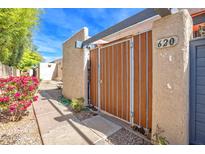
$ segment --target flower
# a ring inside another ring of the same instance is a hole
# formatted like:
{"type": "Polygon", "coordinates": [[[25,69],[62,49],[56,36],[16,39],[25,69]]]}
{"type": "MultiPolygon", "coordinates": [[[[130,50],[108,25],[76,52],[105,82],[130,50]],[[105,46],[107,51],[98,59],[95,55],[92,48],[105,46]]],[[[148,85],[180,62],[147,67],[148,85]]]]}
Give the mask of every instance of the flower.
{"type": "Polygon", "coordinates": [[[7,102],[11,99],[7,96],[3,96],[5,97],[0,97],[0,102],[7,102]]]}
{"type": "Polygon", "coordinates": [[[18,92],[14,94],[14,97],[18,98],[22,95],[18,92]]]}
{"type": "Polygon", "coordinates": [[[6,85],[4,83],[0,83],[0,88],[2,88],[6,85]]]}
{"type": "Polygon", "coordinates": [[[29,85],[29,90],[32,91],[36,88],[35,87],[31,85],[30,87],[29,85]]]}
{"type": "Polygon", "coordinates": [[[10,112],[14,112],[16,110],[17,106],[17,104],[11,104],[9,107],[10,112]]]}
{"type": "Polygon", "coordinates": [[[34,96],[33,99],[33,101],[37,101],[38,100],[38,96],[34,96]]]}

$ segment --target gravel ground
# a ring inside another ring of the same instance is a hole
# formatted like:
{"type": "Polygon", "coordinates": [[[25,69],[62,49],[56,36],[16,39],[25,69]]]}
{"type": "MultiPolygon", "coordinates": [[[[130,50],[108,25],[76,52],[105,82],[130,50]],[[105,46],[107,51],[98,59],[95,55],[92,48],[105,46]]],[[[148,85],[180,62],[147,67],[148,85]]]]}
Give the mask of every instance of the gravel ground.
{"type": "Polygon", "coordinates": [[[6,145],[10,144],[11,145],[15,144],[20,145],[38,145],[42,144],[41,141],[37,125],[34,114],[33,113],[32,107],[30,107],[28,116],[24,116],[20,121],[16,122],[9,122],[5,123],[3,119],[0,120],[0,145],[6,145]]]}
{"type": "Polygon", "coordinates": [[[108,142],[112,143],[110,144],[119,145],[150,145],[150,143],[149,143],[136,135],[133,133],[129,131],[124,128],[121,129],[107,138],[108,142]]]}

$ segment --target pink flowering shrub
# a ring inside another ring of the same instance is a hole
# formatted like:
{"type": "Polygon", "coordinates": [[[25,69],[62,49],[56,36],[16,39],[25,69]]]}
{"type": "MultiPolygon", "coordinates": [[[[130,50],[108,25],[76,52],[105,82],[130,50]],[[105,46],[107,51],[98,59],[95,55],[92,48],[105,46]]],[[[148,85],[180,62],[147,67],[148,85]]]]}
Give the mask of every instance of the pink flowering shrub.
{"type": "Polygon", "coordinates": [[[0,78],[0,113],[9,113],[10,116],[12,121],[16,121],[20,119],[27,109],[33,102],[37,101],[38,97],[36,95],[38,88],[39,82],[37,78],[35,77],[24,76],[16,77],[11,77],[13,76],[6,78],[0,78]]]}

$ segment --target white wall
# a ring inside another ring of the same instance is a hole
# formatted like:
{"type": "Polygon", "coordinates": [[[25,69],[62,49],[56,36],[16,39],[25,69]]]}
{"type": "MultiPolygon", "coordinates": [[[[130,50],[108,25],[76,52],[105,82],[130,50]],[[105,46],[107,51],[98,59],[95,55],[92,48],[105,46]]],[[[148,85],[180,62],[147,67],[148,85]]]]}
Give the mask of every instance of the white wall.
{"type": "Polygon", "coordinates": [[[40,63],[40,68],[39,66],[40,70],[39,78],[43,80],[52,80],[53,78],[54,76],[55,78],[55,74],[56,64],[54,63],[40,63]]]}

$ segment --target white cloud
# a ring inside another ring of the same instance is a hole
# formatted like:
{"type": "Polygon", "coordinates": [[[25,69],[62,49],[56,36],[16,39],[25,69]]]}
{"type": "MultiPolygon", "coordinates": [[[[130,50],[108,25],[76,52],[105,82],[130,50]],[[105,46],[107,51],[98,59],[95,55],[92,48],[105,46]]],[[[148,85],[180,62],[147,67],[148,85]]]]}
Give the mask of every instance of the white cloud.
{"type": "Polygon", "coordinates": [[[50,62],[55,60],[58,59],[63,58],[59,56],[43,56],[43,57],[45,61],[43,62],[50,62]]]}

